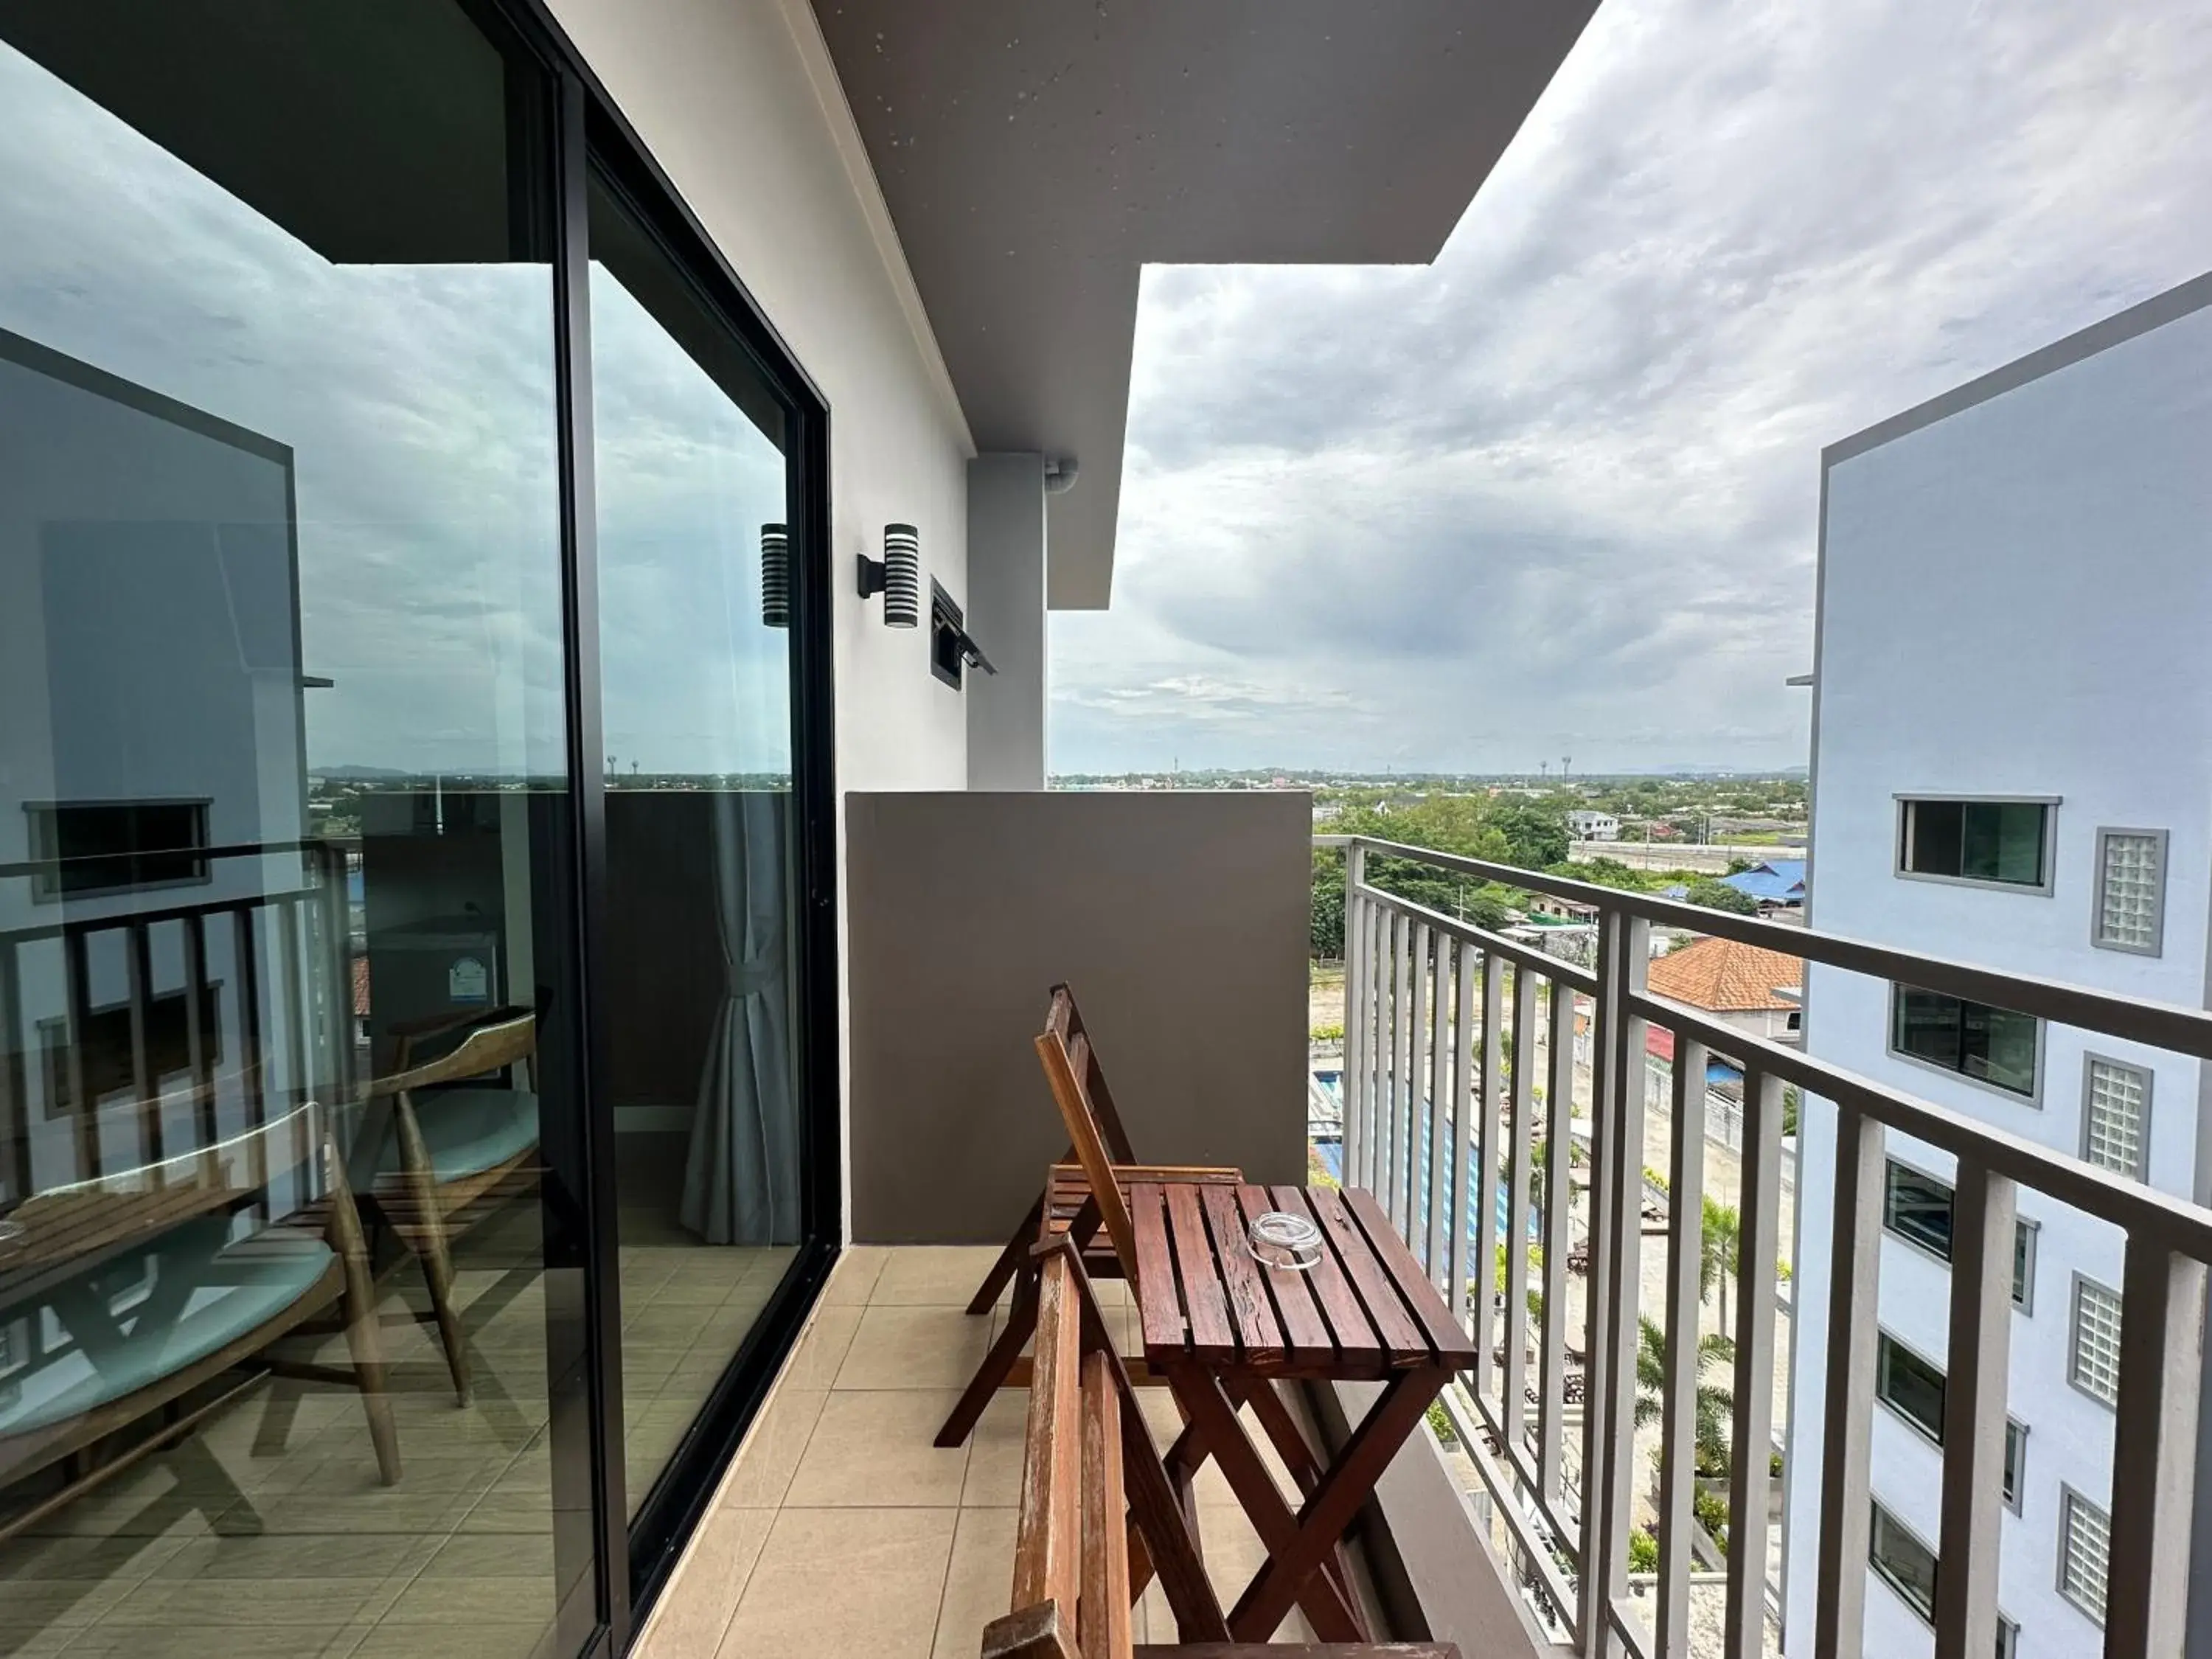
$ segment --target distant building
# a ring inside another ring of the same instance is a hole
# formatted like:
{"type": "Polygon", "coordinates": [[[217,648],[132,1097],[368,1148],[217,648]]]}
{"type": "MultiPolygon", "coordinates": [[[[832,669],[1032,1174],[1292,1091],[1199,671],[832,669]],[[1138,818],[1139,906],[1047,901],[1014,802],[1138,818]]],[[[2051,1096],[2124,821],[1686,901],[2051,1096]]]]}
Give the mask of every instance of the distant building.
{"type": "Polygon", "coordinates": [[[1796,1042],[1799,1036],[1801,990],[1805,966],[1800,958],[1732,939],[1711,937],[1672,951],[1650,963],[1647,984],[1651,994],[1705,1011],[1721,1023],[1755,1036],[1782,1042],[1796,1042]]]}
{"type": "Polygon", "coordinates": [[[1723,884],[1758,901],[1763,911],[1775,908],[1802,908],[1806,898],[1806,863],[1804,860],[1769,860],[1746,870],[1722,878],[1723,884]]]}
{"type": "MultiPolygon", "coordinates": [[[[2208,894],[2212,894],[2212,716],[2203,643],[2212,594],[2212,277],[2189,283],[1827,448],[1823,457],[1814,750],[1815,921],[1823,932],[2195,1009],[2207,1006],[2208,894]]],[[[2113,1508],[2150,1500],[2112,1486],[2124,1240],[2111,1226],[2025,1185],[2018,1192],[2006,1402],[2005,1513],[1996,1571],[2002,1651],[2030,1658],[2100,1652],[2113,1508]]],[[[1820,964],[1808,986],[1806,1048],[1820,1060],[2185,1200],[2212,1191],[2212,1152],[2198,1060],[1820,964]]],[[[1920,1659],[1935,1647],[1923,1583],[1936,1576],[1948,1315],[1954,1153],[1895,1132],[1885,1139],[1880,1271],[1841,1281],[1877,1303],[1880,1376],[1869,1461],[1872,1521],[1864,1652],[1920,1659]]],[[[1827,1364],[1822,1347],[1834,1280],[1826,1229],[1836,1186],[1835,1109],[1807,1097],[1796,1186],[1795,1468],[1818,1467],[1827,1364]]],[[[1792,1656],[1813,1651],[1819,1481],[1790,1487],[1786,1603],[1792,1656]]],[[[2191,1597],[2205,1595],[2208,1530],[2198,1523],[2191,1597]]],[[[2198,1429],[2197,1466],[2212,1454],[2211,1414],[2198,1429]]]]}
{"type": "Polygon", "coordinates": [[[1567,823],[1571,834],[1577,839],[1586,841],[1613,842],[1619,839],[1620,823],[1616,816],[1589,810],[1577,810],[1567,814],[1567,823]]]}

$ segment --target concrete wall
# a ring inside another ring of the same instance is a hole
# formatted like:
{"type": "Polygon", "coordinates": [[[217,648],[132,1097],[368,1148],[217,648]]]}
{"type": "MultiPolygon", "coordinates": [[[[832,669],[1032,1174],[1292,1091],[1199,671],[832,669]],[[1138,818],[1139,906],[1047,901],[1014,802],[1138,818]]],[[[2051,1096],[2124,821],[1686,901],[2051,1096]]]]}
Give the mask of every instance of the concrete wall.
{"type": "Polygon", "coordinates": [[[1311,799],[1304,793],[1048,793],[857,794],[848,799],[853,1036],[851,1091],[854,1237],[866,1242],[1002,1242],[1067,1143],[1031,1046],[1055,980],[1073,984],[1137,1153],[1148,1160],[1237,1164],[1258,1182],[1301,1182],[1304,1174],[1311,799]]]}
{"type": "MultiPolygon", "coordinates": [[[[1832,451],[1826,473],[1809,922],[1821,929],[2157,1000],[2203,1006],[2212,869],[2212,665],[2203,647],[2212,580],[2212,311],[2167,306],[2148,331],[2111,328],[2021,374],[2010,371],[1832,451]],[[2056,796],[2054,879],[2048,894],[1902,878],[1894,872],[1898,794],[2056,796]],[[2162,954],[2154,958],[2091,948],[2098,827],[2161,828],[2171,833],[2162,954]]],[[[2120,1241],[2112,1230],[2023,1189],[2019,1212],[2040,1224],[2033,1309],[2013,1321],[2010,1410],[2028,1429],[2021,1512],[2006,1520],[2000,1590],[2002,1611],[2028,1630],[2027,1651],[2089,1651],[2097,1637],[2090,1620],[2056,1592],[2062,1482],[2108,1506],[2113,1413],[2067,1382],[2073,1273],[2119,1285],[2120,1241]]],[[[2151,1181],[2168,1192],[2203,1194],[2197,1063],[2063,1029],[2045,1030],[2039,1097],[2029,1101],[1888,1054],[1885,984],[1816,967],[1809,981],[1806,1038],[1811,1053],[2073,1155],[2081,1147],[2084,1048],[2151,1068],[2151,1181]]],[[[1825,1233],[1832,1192],[1833,1111],[1815,1101],[1804,1112],[1795,1412],[1801,1472],[1816,1462],[1829,1289],[1825,1233]]],[[[1885,1237],[1880,1303],[1884,1328],[1930,1358],[1945,1354],[1948,1269],[1932,1257],[1885,1237]]],[[[1878,1409],[1874,1437],[1874,1494],[1927,1541],[1937,1538],[1940,1453],[1900,1419],[1878,1409]]],[[[1790,1652],[1810,1652],[1818,1489],[1803,1478],[1791,1486],[1790,1652]]],[[[1869,1587],[1866,1650],[1908,1656],[1931,1650],[1929,1629],[1878,1580],[1869,1587]]],[[[1948,1178],[1952,1163],[1919,1143],[1893,1136],[1892,1154],[1948,1178]]]]}
{"type": "Polygon", "coordinates": [[[981,455],[969,465],[969,591],[965,602],[968,629],[989,658],[997,672],[966,676],[969,788],[1039,790],[1045,787],[1048,641],[1046,622],[1047,521],[1042,455],[1032,453],[981,455]]]}

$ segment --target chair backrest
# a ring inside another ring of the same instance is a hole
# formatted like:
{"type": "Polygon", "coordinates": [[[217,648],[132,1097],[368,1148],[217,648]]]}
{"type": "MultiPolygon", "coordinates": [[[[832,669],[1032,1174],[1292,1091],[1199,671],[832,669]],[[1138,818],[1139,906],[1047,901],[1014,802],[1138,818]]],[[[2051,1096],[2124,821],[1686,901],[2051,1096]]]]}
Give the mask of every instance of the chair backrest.
{"type": "Polygon", "coordinates": [[[1060,1251],[1042,1262],[1010,1613],[986,1626],[981,1649],[985,1659],[1128,1659],[1132,1653],[1130,1571],[1123,1480],[1122,1402],[1109,1354],[1083,1343],[1080,1267],[1072,1253],[1060,1251]]]}
{"type": "MultiPolygon", "coordinates": [[[[1085,1077],[1087,1067],[1079,1067],[1068,1034],[1072,1027],[1079,1042],[1082,1037],[1071,997],[1064,986],[1055,988],[1046,1028],[1034,1042],[1071,1142],[1076,1162],[1081,1165],[1124,1275],[1133,1284],[1139,1279],[1133,1221],[1115,1173],[1115,1158],[1108,1145],[1085,1077]]],[[[1118,1161],[1133,1162],[1125,1153],[1118,1161]]]]}
{"type": "Polygon", "coordinates": [[[505,1067],[535,1054],[538,1025],[534,1012],[522,1010],[473,1027],[451,1051],[427,1062],[373,1081],[366,1091],[367,1098],[373,1098],[477,1076],[505,1067]]]}
{"type": "Polygon", "coordinates": [[[1095,1052],[1070,986],[1063,982],[1051,988],[1048,1024],[1067,1045],[1075,1075],[1082,1080],[1093,1117],[1107,1150],[1115,1163],[1132,1164],[1138,1161],[1108,1085],[1103,1066],[1095,1052]]]}

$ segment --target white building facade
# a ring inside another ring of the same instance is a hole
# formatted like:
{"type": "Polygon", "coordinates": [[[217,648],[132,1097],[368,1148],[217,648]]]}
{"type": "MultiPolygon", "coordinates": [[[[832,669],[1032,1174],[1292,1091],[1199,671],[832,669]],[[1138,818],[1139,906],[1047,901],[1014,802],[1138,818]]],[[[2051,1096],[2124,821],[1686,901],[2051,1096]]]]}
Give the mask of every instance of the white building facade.
{"type": "Polygon", "coordinates": [[[1620,823],[1616,816],[1590,810],[1578,810],[1568,813],[1567,819],[1570,832],[1578,840],[1611,842],[1619,840],[1620,823]]]}
{"type": "MultiPolygon", "coordinates": [[[[1808,921],[1823,931],[2191,1007],[2207,1006],[2208,902],[2212,889],[2212,276],[2165,294],[1831,447],[1823,455],[1808,921]]],[[[2202,1203],[2209,1183],[2198,1063],[1819,967],[1807,986],[1806,1045],[1816,1057],[2202,1203]]],[[[2117,1232],[2023,1188],[2008,1403],[2013,1423],[2000,1581],[2001,1650],[2033,1659],[2099,1653],[2122,1243],[2117,1232]]],[[[1885,1188],[1866,1653],[1928,1655],[1947,1327],[1949,1159],[1921,1143],[1891,1135],[1885,1188]]],[[[1795,1540],[1815,1535],[1833,1186],[1833,1109],[1807,1101],[1796,1214],[1793,1434],[1788,1525],[1795,1540]]],[[[1809,1543],[1785,1553],[1786,1650],[1809,1653],[1817,1565],[1809,1543]]]]}

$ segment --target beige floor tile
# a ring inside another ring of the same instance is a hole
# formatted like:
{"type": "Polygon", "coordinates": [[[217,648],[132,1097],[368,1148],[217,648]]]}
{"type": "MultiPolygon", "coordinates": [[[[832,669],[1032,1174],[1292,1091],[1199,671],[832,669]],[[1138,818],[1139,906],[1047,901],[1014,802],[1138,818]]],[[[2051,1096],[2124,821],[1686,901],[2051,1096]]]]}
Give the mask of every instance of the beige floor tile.
{"type": "Polygon", "coordinates": [[[840,1389],[957,1389],[965,1384],[983,1357],[988,1334],[984,1320],[968,1318],[958,1308],[931,1305],[871,1306],[865,1310],[835,1384],[840,1389]]]}
{"type": "Polygon", "coordinates": [[[959,1514],[941,1606],[937,1620],[933,1659],[975,1659],[984,1625],[1008,1612],[1018,1511],[1012,1508],[965,1508],[959,1514]]]}
{"type": "Polygon", "coordinates": [[[996,1246],[908,1246],[893,1249],[877,1281],[870,1302],[874,1305],[945,1305],[965,1307],[1003,1248],[996,1246]]]}
{"type": "Polygon", "coordinates": [[[638,1659],[713,1659],[722,1642],[772,1525],[774,1514],[767,1510],[725,1510],[709,1512],[686,1551],[641,1641],[638,1659]]]}
{"type": "Polygon", "coordinates": [[[419,1570],[434,1554],[443,1534],[427,1537],[388,1534],[307,1536],[276,1534],[195,1540],[183,1545],[155,1571],[155,1580],[221,1580],[270,1583],[297,1579],[379,1579],[419,1570]]]}
{"type": "Polygon", "coordinates": [[[270,1627],[284,1626],[333,1626],[362,1615],[385,1581],[379,1578],[335,1577],[272,1579],[252,1585],[249,1592],[232,1580],[149,1580],[133,1589],[102,1616],[100,1627],[123,1626],[167,1627],[270,1627]]]}
{"type": "Polygon", "coordinates": [[[963,1506],[1012,1506],[1018,1504],[1024,1453],[1029,1392],[1025,1389],[1000,1390],[986,1407],[969,1440],[969,1455],[960,1500],[963,1506]]]}
{"type": "Polygon", "coordinates": [[[859,1326],[863,1310],[859,1305],[826,1305],[818,1308],[783,1371],[779,1387],[824,1390],[833,1386],[859,1326]]]}
{"type": "Polygon", "coordinates": [[[928,1659],[942,1601],[957,1510],[913,1509],[818,1510],[790,1509],[778,1514],[720,1651],[720,1659],[928,1659]]]}
{"type": "Polygon", "coordinates": [[[363,1635],[349,1659],[531,1659],[551,1623],[550,1619],[514,1623],[495,1622],[483,1617],[435,1623],[380,1622],[363,1635]]]}
{"type": "Polygon", "coordinates": [[[725,1486],[720,1503],[728,1507],[774,1509],[782,1502],[828,1395],[824,1391],[779,1389],[749,1433],[732,1475],[725,1486]]]}
{"type": "Polygon", "coordinates": [[[466,1625],[480,1621],[493,1625],[520,1625],[552,1620],[556,1609],[553,1577],[549,1573],[543,1576],[422,1576],[402,1589],[382,1615],[379,1628],[391,1625],[466,1625]]]}
{"type": "Polygon", "coordinates": [[[949,1391],[834,1391],[825,1402],[783,1501],[790,1508],[947,1507],[960,1504],[969,1448],[938,1449],[931,1438],[957,1397],[949,1391]]]}
{"type": "Polygon", "coordinates": [[[821,1296],[823,1305],[866,1305],[891,1252],[883,1246],[852,1245],[844,1249],[821,1296]]]}

